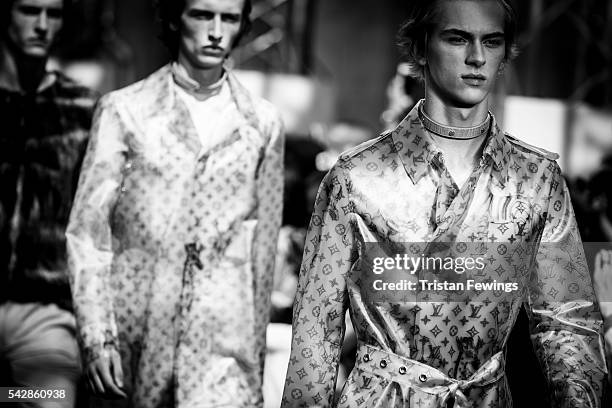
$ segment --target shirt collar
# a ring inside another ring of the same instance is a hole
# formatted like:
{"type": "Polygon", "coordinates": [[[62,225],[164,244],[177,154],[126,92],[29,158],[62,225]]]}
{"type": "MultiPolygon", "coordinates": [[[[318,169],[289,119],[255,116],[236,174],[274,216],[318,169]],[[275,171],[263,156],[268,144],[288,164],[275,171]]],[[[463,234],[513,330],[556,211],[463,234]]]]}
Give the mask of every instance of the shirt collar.
{"type": "Polygon", "coordinates": [[[494,116],[492,116],[491,131],[488,137],[483,150],[483,160],[491,160],[492,164],[492,174],[496,177],[498,182],[502,188],[505,186],[508,175],[508,170],[512,148],[503,131],[499,126],[494,116]]]}
{"type": "MultiPolygon", "coordinates": [[[[442,153],[424,127],[418,115],[418,109],[424,100],[420,100],[408,114],[391,133],[393,141],[394,149],[398,154],[403,163],[406,172],[416,185],[428,172],[433,161],[438,160],[442,153]]],[[[507,174],[507,170],[511,148],[502,131],[492,114],[491,131],[486,141],[481,160],[491,161],[493,172],[501,185],[505,185],[507,174]]]]}
{"type": "Polygon", "coordinates": [[[52,71],[48,72],[47,72],[41,81],[37,90],[37,93],[40,93],[54,85],[57,80],[58,77],[56,73],[52,71]]]}
{"type": "MultiPolygon", "coordinates": [[[[155,103],[150,104],[150,109],[148,113],[151,117],[159,115],[159,109],[169,112],[175,111],[177,102],[174,87],[176,83],[173,68],[173,64],[167,64],[156,72],[145,79],[146,83],[141,88],[149,92],[151,100],[162,101],[162,105],[155,103]]],[[[255,109],[256,105],[250,93],[237,79],[228,61],[224,65],[227,81],[232,97],[242,115],[245,117],[250,125],[263,132],[259,116],[255,109]]]]}
{"type": "MultiPolygon", "coordinates": [[[[39,84],[36,91],[36,95],[41,93],[55,84],[58,78],[57,72],[52,71],[47,71],[44,75],[39,84]]],[[[23,94],[25,93],[19,88],[18,84],[9,82],[6,78],[0,76],[0,88],[8,91],[23,94]]]]}
{"type": "Polygon", "coordinates": [[[181,88],[197,97],[200,96],[211,96],[219,93],[228,76],[228,71],[224,64],[223,74],[220,79],[213,83],[207,86],[201,86],[197,81],[192,78],[184,67],[177,62],[172,62],[171,67],[172,75],[175,83],[181,88]]]}

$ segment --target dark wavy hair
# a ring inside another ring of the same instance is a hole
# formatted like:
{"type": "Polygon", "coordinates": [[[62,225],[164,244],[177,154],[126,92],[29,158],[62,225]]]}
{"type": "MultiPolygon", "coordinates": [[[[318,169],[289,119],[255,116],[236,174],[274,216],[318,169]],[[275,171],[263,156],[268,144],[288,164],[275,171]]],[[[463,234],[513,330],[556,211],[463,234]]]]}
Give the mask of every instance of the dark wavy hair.
{"type": "MultiPolygon", "coordinates": [[[[156,11],[157,17],[161,24],[161,31],[159,38],[169,51],[172,59],[176,60],[178,57],[180,34],[174,27],[180,27],[180,19],[185,7],[185,0],[154,0],[154,7],[156,11]]],[[[241,15],[240,29],[232,47],[236,46],[244,36],[250,30],[251,26],[250,14],[252,9],[252,0],[244,0],[244,3],[241,15]]]]}
{"type": "MultiPolygon", "coordinates": [[[[435,25],[438,14],[438,5],[440,0],[413,0],[409,3],[408,18],[402,23],[397,36],[398,45],[403,56],[410,67],[410,75],[421,80],[424,78],[424,69],[417,61],[425,55],[426,38],[426,34],[430,33],[435,25]]],[[[505,61],[509,61],[518,55],[518,48],[516,40],[517,30],[517,21],[516,14],[513,7],[509,1],[505,0],[496,0],[504,10],[505,61]]]]}
{"type": "MultiPolygon", "coordinates": [[[[0,27],[5,27],[0,30],[0,40],[4,40],[7,34],[7,30],[9,26],[11,17],[11,12],[14,4],[16,0],[0,0],[0,27]]],[[[72,0],[63,0],[63,4],[62,8],[63,12],[63,20],[66,21],[71,9],[72,4],[72,0]]]]}

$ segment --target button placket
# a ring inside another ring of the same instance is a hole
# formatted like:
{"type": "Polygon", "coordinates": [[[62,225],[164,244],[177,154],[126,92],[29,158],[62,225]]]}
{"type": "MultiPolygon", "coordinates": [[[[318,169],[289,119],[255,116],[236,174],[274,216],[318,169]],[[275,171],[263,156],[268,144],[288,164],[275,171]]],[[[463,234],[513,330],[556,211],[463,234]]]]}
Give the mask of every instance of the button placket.
{"type": "Polygon", "coordinates": [[[125,193],[127,191],[127,187],[125,185],[125,180],[132,170],[133,166],[132,160],[129,160],[124,164],[123,169],[123,177],[121,185],[120,190],[121,193],[125,193]]]}

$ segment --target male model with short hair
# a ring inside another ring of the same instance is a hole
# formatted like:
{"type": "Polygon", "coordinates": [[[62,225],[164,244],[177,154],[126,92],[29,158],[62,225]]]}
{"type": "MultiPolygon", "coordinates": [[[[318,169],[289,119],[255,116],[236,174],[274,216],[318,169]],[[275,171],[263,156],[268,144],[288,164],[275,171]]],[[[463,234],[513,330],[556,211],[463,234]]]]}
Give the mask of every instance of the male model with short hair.
{"type": "Polygon", "coordinates": [[[65,230],[96,98],[93,93],[56,71],[48,71],[47,64],[52,47],[56,42],[69,4],[68,0],[13,0],[0,2],[0,124],[0,233],[0,334],[1,386],[24,387],[64,390],[65,397],[57,401],[40,401],[36,406],[73,407],[81,371],[80,357],[72,312],[65,246],[65,230]]]}
{"type": "Polygon", "coordinates": [[[237,81],[225,61],[249,23],[250,0],[161,0],[156,3],[163,26],[163,38],[174,60],[142,81],[105,96],[98,107],[67,233],[74,302],[86,360],[88,381],[95,394],[107,398],[126,398],[130,407],[262,407],[262,375],[275,250],[282,212],[283,134],[278,112],[267,102],[254,97],[237,81]]]}
{"type": "Polygon", "coordinates": [[[606,367],[602,357],[601,321],[567,189],[553,154],[527,145],[501,131],[488,109],[489,95],[500,72],[513,53],[515,16],[506,0],[417,0],[410,2],[410,17],[400,31],[401,42],[416,75],[425,79],[425,97],[395,129],[344,154],[322,182],[310,225],[294,309],[292,349],[282,407],[512,407],[504,368],[505,346],[521,305],[525,304],[531,319],[532,340],[548,383],[554,407],[600,407],[606,367]],[[394,249],[405,245],[419,259],[434,259],[436,254],[452,254],[451,261],[462,268],[418,266],[400,271],[395,265],[380,274],[371,267],[368,251],[394,249]],[[356,362],[337,402],[333,397],[347,308],[359,341],[356,362]],[[453,284],[441,290],[431,290],[428,284],[453,284]],[[465,270],[469,257],[478,266],[475,270],[465,270]],[[471,290],[467,278],[484,286],[471,290]],[[399,277],[397,281],[385,281],[388,276],[399,277]],[[401,288],[406,281],[417,285],[401,288]]]}

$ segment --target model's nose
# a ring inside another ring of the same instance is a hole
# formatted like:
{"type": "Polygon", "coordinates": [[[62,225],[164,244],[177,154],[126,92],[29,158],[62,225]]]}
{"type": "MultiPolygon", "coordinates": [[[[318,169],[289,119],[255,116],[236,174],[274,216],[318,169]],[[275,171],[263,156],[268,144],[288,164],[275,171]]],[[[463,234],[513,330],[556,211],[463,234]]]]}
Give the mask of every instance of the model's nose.
{"type": "Polygon", "coordinates": [[[466,63],[473,66],[480,67],[486,63],[484,48],[483,44],[477,42],[473,43],[475,44],[470,45],[469,49],[469,53],[467,57],[466,63]]]}
{"type": "Polygon", "coordinates": [[[35,28],[37,32],[42,33],[46,33],[48,29],[48,18],[47,13],[45,10],[41,10],[36,20],[36,23],[35,28]]]}
{"type": "Polygon", "coordinates": [[[217,41],[215,42],[221,41],[222,37],[221,22],[221,16],[219,15],[215,15],[214,20],[213,18],[212,26],[209,32],[209,39],[212,41],[217,41]]]}

